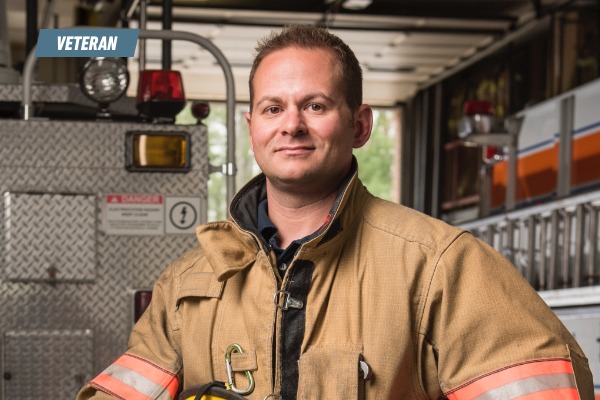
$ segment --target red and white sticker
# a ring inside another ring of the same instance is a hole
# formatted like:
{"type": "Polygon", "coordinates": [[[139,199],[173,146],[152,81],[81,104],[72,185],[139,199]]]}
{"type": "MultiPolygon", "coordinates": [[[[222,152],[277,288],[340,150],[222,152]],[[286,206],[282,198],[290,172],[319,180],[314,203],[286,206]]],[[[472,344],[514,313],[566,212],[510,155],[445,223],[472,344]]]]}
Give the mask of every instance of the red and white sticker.
{"type": "Polygon", "coordinates": [[[197,197],[164,195],[160,194],[105,194],[103,200],[103,222],[104,232],[108,235],[157,235],[194,234],[196,226],[202,221],[201,212],[201,199],[197,197]]]}
{"type": "Polygon", "coordinates": [[[106,194],[104,201],[104,229],[106,234],[113,235],[164,235],[165,231],[164,210],[164,206],[165,200],[163,195],[141,194],[106,194]]]}

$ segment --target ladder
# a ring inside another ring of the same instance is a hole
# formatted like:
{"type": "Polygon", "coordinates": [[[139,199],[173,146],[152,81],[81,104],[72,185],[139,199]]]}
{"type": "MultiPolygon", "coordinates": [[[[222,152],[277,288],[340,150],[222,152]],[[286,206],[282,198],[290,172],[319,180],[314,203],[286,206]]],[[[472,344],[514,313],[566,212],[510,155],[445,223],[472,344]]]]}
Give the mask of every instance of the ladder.
{"type": "Polygon", "coordinates": [[[510,211],[503,214],[461,224],[460,227],[467,230],[497,250],[511,262],[536,290],[542,291],[600,285],[600,257],[598,253],[600,246],[599,226],[600,222],[600,190],[598,190],[522,209],[510,211]]]}

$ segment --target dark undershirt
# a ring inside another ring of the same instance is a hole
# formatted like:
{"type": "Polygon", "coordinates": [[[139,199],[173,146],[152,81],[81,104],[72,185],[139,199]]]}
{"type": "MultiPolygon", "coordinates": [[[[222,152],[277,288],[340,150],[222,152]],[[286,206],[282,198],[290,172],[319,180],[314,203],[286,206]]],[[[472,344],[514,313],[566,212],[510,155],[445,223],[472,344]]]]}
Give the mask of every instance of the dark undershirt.
{"type": "Polygon", "coordinates": [[[276,256],[277,267],[282,280],[295,254],[301,245],[312,238],[319,230],[309,235],[291,242],[287,248],[283,249],[278,246],[276,239],[278,233],[278,229],[269,218],[268,213],[268,202],[266,198],[258,204],[258,229],[262,236],[269,244],[273,250],[276,256]]]}
{"type": "MultiPolygon", "coordinates": [[[[258,230],[273,250],[276,256],[277,267],[282,280],[289,266],[292,261],[294,256],[302,244],[316,237],[324,231],[330,223],[333,216],[342,199],[342,192],[340,189],[335,200],[323,224],[314,232],[302,238],[292,241],[287,248],[283,249],[278,246],[276,240],[278,232],[278,228],[273,224],[268,215],[268,199],[263,199],[258,206],[258,217],[257,226],[258,230]]],[[[334,221],[335,228],[330,232],[331,236],[335,236],[340,229],[339,225],[339,221],[334,221]]],[[[347,187],[348,181],[352,178],[352,173],[356,167],[354,167],[340,187],[341,188],[347,187]]]]}

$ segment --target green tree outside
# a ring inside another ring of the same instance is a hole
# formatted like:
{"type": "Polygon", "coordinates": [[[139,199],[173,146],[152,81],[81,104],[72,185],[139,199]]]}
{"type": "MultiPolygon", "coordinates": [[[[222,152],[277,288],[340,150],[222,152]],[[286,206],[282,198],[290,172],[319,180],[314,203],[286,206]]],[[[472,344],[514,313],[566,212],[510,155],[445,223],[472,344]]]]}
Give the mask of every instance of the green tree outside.
{"type": "Polygon", "coordinates": [[[358,173],[359,177],[363,183],[371,193],[384,199],[392,201],[394,197],[392,191],[392,186],[396,132],[392,110],[375,108],[373,118],[374,120],[372,132],[370,139],[362,148],[355,149],[354,153],[358,161],[359,169],[358,173]]]}

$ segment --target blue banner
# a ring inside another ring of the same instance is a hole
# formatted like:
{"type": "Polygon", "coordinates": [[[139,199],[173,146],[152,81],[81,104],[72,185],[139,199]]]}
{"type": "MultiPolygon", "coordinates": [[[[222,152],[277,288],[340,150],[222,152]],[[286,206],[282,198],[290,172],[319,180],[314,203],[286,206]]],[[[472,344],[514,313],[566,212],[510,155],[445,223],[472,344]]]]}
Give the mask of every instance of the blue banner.
{"type": "Polygon", "coordinates": [[[41,29],[40,32],[35,52],[35,57],[130,57],[134,56],[136,46],[139,33],[139,29],[101,28],[70,28],[68,29],[41,29]]]}

